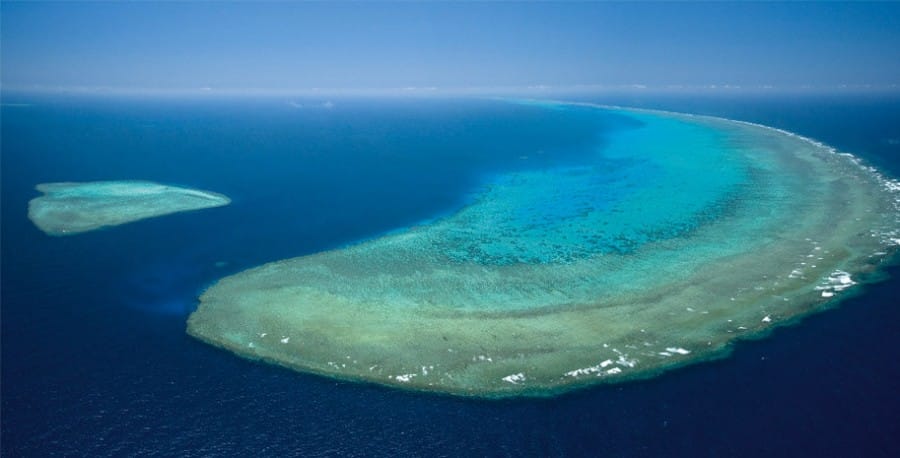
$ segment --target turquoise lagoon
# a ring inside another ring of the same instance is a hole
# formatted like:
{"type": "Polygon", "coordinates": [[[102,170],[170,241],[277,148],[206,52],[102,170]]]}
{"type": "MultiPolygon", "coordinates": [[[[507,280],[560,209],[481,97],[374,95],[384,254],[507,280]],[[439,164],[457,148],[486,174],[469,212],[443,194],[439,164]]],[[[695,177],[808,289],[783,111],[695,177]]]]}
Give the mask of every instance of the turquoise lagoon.
{"type": "MultiPolygon", "coordinates": [[[[898,201],[900,186],[853,157],[806,138],[768,127],[717,118],[653,111],[544,102],[522,102],[557,112],[592,112],[626,126],[563,165],[522,167],[486,177],[467,204],[450,215],[340,249],[269,263],[220,280],[201,296],[201,304],[188,320],[189,334],[240,355],[311,373],[414,389],[478,397],[543,396],[590,384],[618,382],[652,376],[670,368],[725,355],[735,339],[762,335],[771,328],[834,303],[856,284],[876,278],[878,266],[891,256],[900,241],[898,201]]],[[[522,153],[521,162],[544,164],[534,153],[522,153]]]]}

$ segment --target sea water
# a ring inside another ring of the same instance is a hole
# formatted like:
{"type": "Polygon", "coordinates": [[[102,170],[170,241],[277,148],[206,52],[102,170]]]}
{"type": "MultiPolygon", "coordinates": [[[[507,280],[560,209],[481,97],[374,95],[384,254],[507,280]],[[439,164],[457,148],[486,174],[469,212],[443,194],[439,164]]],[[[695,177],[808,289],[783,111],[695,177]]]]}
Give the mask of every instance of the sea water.
{"type": "MultiPolygon", "coordinates": [[[[234,358],[184,336],[184,321],[204,288],[219,278],[265,262],[345,246],[457,211],[471,200],[471,190],[501,170],[531,170],[530,158],[545,156],[542,166],[577,166],[586,146],[596,144],[598,132],[629,127],[562,116],[556,120],[526,109],[469,101],[422,104],[417,101],[334,100],[331,104],[277,100],[186,101],[29,98],[30,106],[3,106],[2,428],[4,454],[41,456],[59,453],[94,455],[208,453],[489,454],[607,453],[620,456],[709,453],[730,455],[844,450],[876,455],[896,450],[894,335],[893,282],[868,287],[864,295],[762,341],[740,346],[732,359],[682,370],[648,382],[583,391],[550,401],[479,402],[420,395],[302,375],[234,358]],[[46,237],[28,223],[25,210],[38,182],[122,178],[144,179],[216,190],[234,198],[233,206],[202,214],[173,215],[62,240],[46,237]]],[[[631,100],[636,105],[709,113],[773,125],[823,140],[897,174],[897,99],[818,99],[664,100],[631,100]]]]}

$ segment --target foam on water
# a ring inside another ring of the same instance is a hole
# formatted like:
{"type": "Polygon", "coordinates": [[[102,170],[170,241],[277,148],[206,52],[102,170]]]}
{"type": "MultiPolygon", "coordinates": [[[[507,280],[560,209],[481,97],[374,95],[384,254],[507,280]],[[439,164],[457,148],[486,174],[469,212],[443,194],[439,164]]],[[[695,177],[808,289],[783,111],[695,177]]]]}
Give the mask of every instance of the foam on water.
{"type": "MultiPolygon", "coordinates": [[[[582,164],[547,169],[516,171],[494,177],[469,205],[454,214],[425,225],[338,250],[272,263],[223,279],[203,294],[200,306],[188,321],[190,334],[241,355],[329,376],[470,396],[546,395],[591,383],[620,381],[651,376],[671,367],[723,355],[735,339],[758,335],[776,325],[821,308],[862,280],[896,250],[900,224],[900,185],[857,160],[810,139],[756,124],[672,113],[593,107],[600,113],[615,113],[632,119],[642,127],[618,133],[582,164]],[[281,342],[256,338],[266,334],[283,336],[281,342]]],[[[569,105],[540,102],[555,111],[570,109],[569,105]]]]}

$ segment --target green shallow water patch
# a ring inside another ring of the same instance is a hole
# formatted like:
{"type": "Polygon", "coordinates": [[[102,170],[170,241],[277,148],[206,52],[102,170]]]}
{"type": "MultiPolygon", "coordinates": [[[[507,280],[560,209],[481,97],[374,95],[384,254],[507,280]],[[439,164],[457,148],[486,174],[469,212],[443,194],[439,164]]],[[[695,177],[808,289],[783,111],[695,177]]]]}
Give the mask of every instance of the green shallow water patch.
{"type": "Polygon", "coordinates": [[[161,184],[147,181],[125,180],[123,181],[73,182],[45,183],[35,188],[45,194],[29,201],[28,218],[40,229],[49,235],[57,236],[70,235],[174,213],[222,206],[230,204],[230,198],[217,193],[161,184]]]}
{"type": "MultiPolygon", "coordinates": [[[[552,394],[575,387],[651,376],[672,367],[721,355],[735,339],[760,333],[832,302],[893,252],[898,242],[897,184],[828,147],[788,133],[756,125],[706,117],[596,107],[598,115],[614,113],[634,119],[641,127],[617,132],[580,165],[498,174],[465,209],[437,221],[342,249],[271,263],[222,279],[202,295],[200,306],[187,322],[190,335],[244,356],[327,376],[461,395],[491,397],[552,394]]],[[[572,106],[556,104],[551,107],[564,111],[572,106]]]]}

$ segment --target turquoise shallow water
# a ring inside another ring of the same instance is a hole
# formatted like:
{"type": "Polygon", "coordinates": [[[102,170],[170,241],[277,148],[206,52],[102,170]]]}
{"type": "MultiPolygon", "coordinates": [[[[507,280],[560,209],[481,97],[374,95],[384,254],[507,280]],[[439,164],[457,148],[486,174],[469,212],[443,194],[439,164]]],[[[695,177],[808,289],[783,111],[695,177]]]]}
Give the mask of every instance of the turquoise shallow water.
{"type": "MultiPolygon", "coordinates": [[[[747,180],[747,168],[741,156],[735,155],[723,135],[715,129],[674,119],[655,119],[647,123],[647,115],[631,114],[635,127],[621,131],[586,157],[581,165],[501,175],[495,178],[479,198],[478,204],[465,209],[460,216],[464,221],[435,236],[453,261],[495,264],[570,262],[599,254],[629,253],[648,242],[682,235],[706,220],[714,219],[725,209],[728,200],[747,180]]],[[[598,112],[598,116],[608,116],[607,112],[598,112]]]]}

